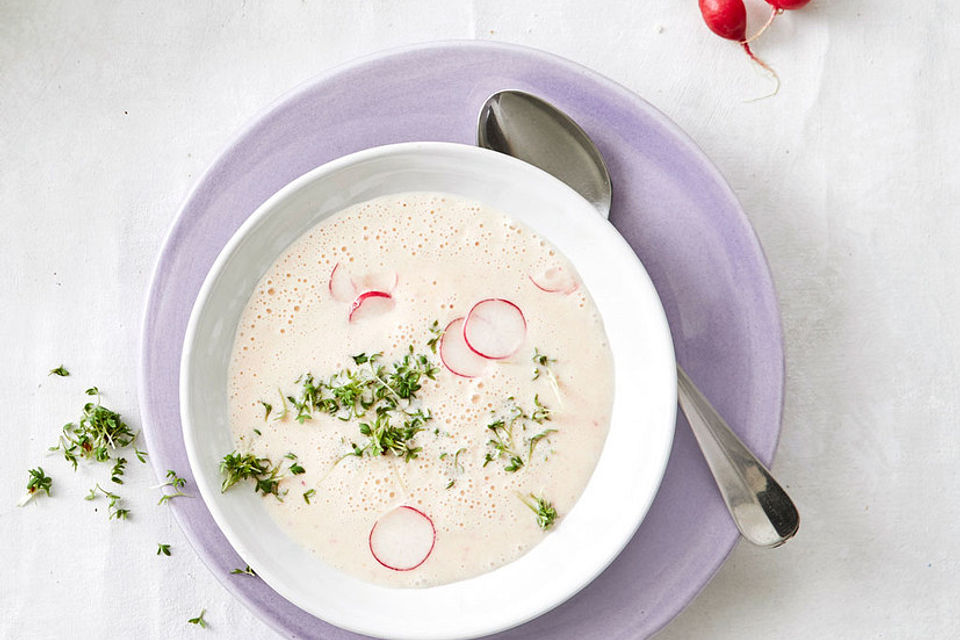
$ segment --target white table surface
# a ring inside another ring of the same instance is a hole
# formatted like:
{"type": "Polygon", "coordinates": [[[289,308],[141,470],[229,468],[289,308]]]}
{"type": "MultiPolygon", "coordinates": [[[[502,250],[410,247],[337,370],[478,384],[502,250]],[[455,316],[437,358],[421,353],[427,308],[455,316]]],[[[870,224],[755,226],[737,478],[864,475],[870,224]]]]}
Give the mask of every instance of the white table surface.
{"type": "Polygon", "coordinates": [[[786,338],[788,377],[783,434],[774,470],[795,497],[804,520],[798,538],[773,552],[741,544],[696,601],[658,636],[659,640],[698,638],[950,638],[960,630],[960,423],[958,380],[960,288],[960,124],[960,3],[816,0],[805,10],[781,17],[755,47],[784,79],[779,96],[749,103],[771,86],[734,45],[706,32],[693,0],[555,0],[328,0],[324,2],[99,2],[0,1],[0,426],[8,452],[0,469],[0,638],[68,638],[273,637],[272,632],[226,592],[194,555],[168,512],[155,506],[152,471],[133,462],[125,490],[134,514],[129,522],[114,522],[80,498],[105,469],[72,472],[62,459],[45,455],[61,424],[76,417],[85,387],[97,383],[106,393],[105,402],[139,425],[136,390],[139,321],[150,272],[165,232],[192,183],[242,125],[286,90],[342,61],[387,47],[436,39],[477,38],[533,45],[586,64],[635,90],[682,126],[717,164],[739,196],[766,250],[778,289],[786,338]],[[54,497],[17,510],[29,468],[41,464],[54,479],[54,497]],[[212,627],[205,632],[184,623],[203,608],[212,627]],[[69,379],[47,378],[46,371],[62,362],[74,373],[69,379]],[[172,558],[154,556],[157,542],[172,544],[172,558]]]}

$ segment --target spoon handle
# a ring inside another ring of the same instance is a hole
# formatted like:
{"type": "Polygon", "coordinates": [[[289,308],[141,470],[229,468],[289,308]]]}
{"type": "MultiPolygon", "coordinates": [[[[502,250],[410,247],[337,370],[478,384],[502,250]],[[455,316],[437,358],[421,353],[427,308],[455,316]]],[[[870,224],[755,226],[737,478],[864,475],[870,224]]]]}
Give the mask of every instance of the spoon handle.
{"type": "Polygon", "coordinates": [[[678,366],[678,396],[680,408],[687,418],[732,517],[744,538],[756,545],[770,548],[780,546],[795,534],[799,526],[799,515],[792,501],[766,468],[748,449],[694,384],[684,370],[678,366]]]}

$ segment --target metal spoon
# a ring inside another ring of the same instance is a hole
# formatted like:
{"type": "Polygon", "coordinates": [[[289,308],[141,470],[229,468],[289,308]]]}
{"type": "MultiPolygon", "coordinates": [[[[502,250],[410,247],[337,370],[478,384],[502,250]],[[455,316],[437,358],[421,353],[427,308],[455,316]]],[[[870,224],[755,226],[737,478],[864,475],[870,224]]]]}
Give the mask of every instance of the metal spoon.
{"type": "MultiPolygon", "coordinates": [[[[569,185],[590,201],[605,218],[609,216],[612,188],[609,174],[600,152],[584,131],[570,118],[554,106],[532,95],[516,91],[501,91],[490,97],[481,108],[478,126],[478,145],[522,159],[546,171],[569,185]]],[[[736,435],[678,364],[678,402],[689,423],[733,519],[744,538],[754,544],[765,547],[777,547],[792,537],[799,528],[799,515],[792,501],[766,468],[736,435]]]]}

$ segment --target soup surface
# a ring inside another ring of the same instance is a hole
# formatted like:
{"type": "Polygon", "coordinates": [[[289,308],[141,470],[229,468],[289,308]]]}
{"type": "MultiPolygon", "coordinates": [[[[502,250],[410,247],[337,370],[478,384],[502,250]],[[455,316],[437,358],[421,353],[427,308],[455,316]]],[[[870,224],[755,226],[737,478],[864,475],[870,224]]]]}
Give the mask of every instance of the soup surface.
{"type": "Polygon", "coordinates": [[[603,447],[613,400],[612,357],[599,313],[569,262],[533,230],[479,203],[440,193],[404,193],[360,203],[329,217],[294,242],[266,272],[244,310],[235,338],[227,388],[235,450],[223,466],[228,490],[259,490],[269,513],[285,531],[329,564],[364,581],[399,587],[433,586],[472,577],[513,561],[560,527],[585,487],[603,447]]]}

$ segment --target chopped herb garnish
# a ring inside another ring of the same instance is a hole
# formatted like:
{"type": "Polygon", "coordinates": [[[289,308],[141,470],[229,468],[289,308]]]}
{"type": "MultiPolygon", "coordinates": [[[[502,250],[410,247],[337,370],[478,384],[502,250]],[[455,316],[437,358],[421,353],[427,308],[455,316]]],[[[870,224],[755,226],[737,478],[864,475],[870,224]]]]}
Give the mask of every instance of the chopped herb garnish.
{"type": "Polygon", "coordinates": [[[122,502],[122,498],[118,495],[104,489],[97,483],[94,488],[90,490],[89,494],[84,498],[87,500],[93,500],[97,498],[98,492],[103,494],[109,500],[108,509],[108,519],[122,519],[126,520],[130,514],[129,510],[121,506],[122,502]]]}
{"type": "Polygon", "coordinates": [[[542,404],[537,393],[534,398],[535,410],[530,414],[529,419],[539,424],[541,424],[546,421],[550,421],[550,411],[546,406],[542,404]]]}
{"type": "Polygon", "coordinates": [[[538,442],[553,433],[557,433],[556,429],[549,428],[529,438],[528,460],[531,460],[533,455],[534,450],[538,442]]]}
{"type": "Polygon", "coordinates": [[[23,506],[35,497],[42,491],[49,497],[52,484],[52,479],[46,475],[41,466],[28,471],[29,475],[28,483],[26,486],[27,492],[18,502],[18,506],[23,506]]]}
{"type": "Polygon", "coordinates": [[[309,490],[303,493],[303,498],[306,504],[310,505],[310,498],[314,496],[317,490],[313,489],[309,489],[309,490]]]}
{"type": "MultiPolygon", "coordinates": [[[[393,455],[408,462],[418,457],[422,449],[415,441],[416,435],[425,430],[432,417],[429,409],[419,406],[417,395],[425,380],[434,380],[439,369],[426,354],[417,353],[412,344],[404,355],[388,365],[382,362],[383,354],[364,352],[350,356],[355,368],[345,368],[325,378],[317,378],[308,371],[294,381],[301,386],[296,394],[286,394],[279,390],[284,412],[276,420],[286,415],[288,402],[294,413],[294,419],[302,425],[320,412],[346,422],[356,422],[361,438],[356,442],[343,441],[351,450],[338,458],[334,465],[349,457],[372,457],[393,455]]],[[[269,459],[234,451],[224,457],[220,465],[223,480],[221,488],[224,492],[239,481],[253,479],[256,491],[266,494],[271,493],[280,498],[280,463],[274,466],[269,459]]],[[[287,469],[290,475],[304,475],[305,470],[293,453],[284,456],[294,462],[287,469]]],[[[435,339],[439,334],[439,324],[435,321],[429,330],[435,339]]],[[[262,400],[267,420],[272,406],[262,400]]],[[[303,494],[306,504],[315,491],[311,490],[303,494]]]]}
{"type": "Polygon", "coordinates": [[[522,496],[518,495],[521,501],[537,515],[537,524],[541,529],[546,530],[550,529],[553,525],[558,515],[556,510],[551,503],[542,497],[536,497],[531,493],[529,497],[533,502],[529,501],[522,496]]]}
{"type": "Polygon", "coordinates": [[[162,504],[178,497],[192,497],[182,492],[182,490],[185,486],[186,482],[184,478],[179,477],[174,470],[168,470],[166,474],[167,481],[157,486],[161,491],[162,495],[157,504],[162,504]],[[174,490],[172,492],[166,492],[164,489],[168,487],[174,490]]]}
{"type": "Polygon", "coordinates": [[[292,396],[287,396],[287,400],[291,402],[297,413],[294,419],[301,424],[308,420],[312,419],[312,412],[316,406],[322,389],[317,387],[312,374],[308,373],[301,377],[302,383],[301,398],[298,399],[292,396]]]}
{"type": "Polygon", "coordinates": [[[234,569],[230,572],[233,575],[244,575],[255,576],[257,575],[253,569],[247,564],[243,570],[238,568],[234,569]]]}
{"type": "Polygon", "coordinates": [[[279,485],[282,478],[279,473],[279,465],[271,466],[270,460],[266,458],[258,458],[252,454],[246,454],[242,455],[235,451],[224,456],[220,464],[220,470],[223,477],[221,488],[223,493],[235,484],[244,480],[251,479],[255,481],[255,491],[261,493],[265,496],[272,494],[279,500],[283,500],[279,490],[279,485]]]}
{"type": "Polygon", "coordinates": [[[561,410],[564,404],[557,377],[554,373],[551,365],[556,363],[556,359],[548,357],[546,354],[540,353],[536,347],[532,360],[534,364],[533,380],[537,380],[543,375],[547,377],[561,410]]]}
{"type": "Polygon", "coordinates": [[[443,329],[440,328],[437,320],[434,320],[429,329],[431,337],[426,344],[430,348],[432,353],[437,354],[437,344],[443,333],[443,329]]]}
{"type": "Polygon", "coordinates": [[[517,464],[513,461],[520,460],[513,449],[513,422],[508,423],[502,419],[497,419],[487,425],[487,428],[493,433],[493,437],[488,441],[488,445],[494,449],[493,453],[488,452],[485,461],[484,466],[494,459],[502,457],[506,457],[511,460],[506,469],[508,472],[514,472],[522,466],[522,460],[517,464]]]}
{"type": "MultiPolygon", "coordinates": [[[[111,459],[111,452],[132,445],[137,436],[127,425],[119,414],[103,406],[100,401],[100,392],[95,386],[85,391],[86,395],[98,397],[96,402],[86,403],[83,408],[83,414],[78,423],[69,423],[64,426],[57,445],[49,449],[54,450],[62,450],[65,459],[72,464],[75,471],[80,457],[99,462],[105,462],[111,459]]],[[[118,474],[116,464],[112,476],[119,478],[124,468],[121,463],[118,474]]],[[[143,463],[146,453],[135,449],[138,459],[143,463]]]]}
{"type": "Polygon", "coordinates": [[[391,423],[391,413],[389,409],[378,409],[376,417],[372,422],[359,423],[360,434],[367,437],[367,443],[362,447],[355,444],[351,445],[353,449],[352,455],[359,457],[366,455],[373,456],[379,456],[391,453],[407,461],[417,458],[422,448],[413,446],[413,438],[422,430],[425,423],[433,418],[428,411],[419,410],[413,414],[399,413],[407,418],[398,426],[391,423]]]}
{"type": "Polygon", "coordinates": [[[458,471],[462,473],[464,470],[463,466],[459,462],[459,456],[466,451],[466,447],[462,447],[456,451],[454,455],[454,468],[458,471]]]}
{"type": "Polygon", "coordinates": [[[494,434],[487,444],[493,449],[485,455],[483,467],[496,459],[506,459],[504,470],[513,474],[531,461],[536,444],[551,433],[555,433],[557,429],[548,429],[530,437],[525,436],[529,421],[538,424],[551,420],[551,410],[541,402],[537,394],[534,398],[535,410],[528,413],[511,397],[507,399],[507,415],[498,417],[486,426],[494,434]],[[527,445],[523,448],[517,448],[517,439],[524,440],[527,445]],[[520,453],[525,448],[527,453],[526,461],[520,453]]]}
{"type": "Polygon", "coordinates": [[[70,375],[69,371],[61,365],[56,368],[50,370],[48,375],[56,375],[62,377],[66,377],[70,375]]]}
{"type": "Polygon", "coordinates": [[[123,476],[126,463],[126,459],[121,457],[117,459],[111,471],[111,481],[117,484],[123,484],[122,476],[123,476]]]}
{"type": "Polygon", "coordinates": [[[260,430],[256,428],[254,428],[253,431],[257,436],[261,436],[262,434],[260,430]]]}
{"type": "Polygon", "coordinates": [[[255,491],[260,493],[264,496],[273,494],[281,502],[286,492],[282,495],[279,491],[279,485],[282,478],[279,474],[279,465],[270,470],[269,474],[264,477],[258,478],[255,483],[255,491]]]}
{"type": "MultiPolygon", "coordinates": [[[[466,447],[460,447],[452,456],[446,452],[441,453],[439,457],[440,460],[444,460],[451,457],[452,465],[452,473],[455,474],[464,473],[464,466],[459,461],[460,455],[466,451],[466,447]]],[[[455,483],[455,479],[450,479],[445,488],[446,489],[453,487],[455,483]]]]}
{"type": "Polygon", "coordinates": [[[550,365],[556,362],[556,359],[548,357],[546,354],[539,353],[539,349],[535,348],[535,352],[532,359],[535,365],[533,376],[533,380],[537,380],[543,374],[550,373],[550,365]]]}
{"type": "Polygon", "coordinates": [[[156,555],[160,555],[171,556],[170,544],[157,543],[159,544],[157,550],[156,555]]]}
{"type": "Polygon", "coordinates": [[[295,453],[290,452],[283,457],[290,460],[294,462],[290,465],[289,470],[292,475],[300,475],[305,473],[305,469],[297,461],[297,457],[295,453]]]}
{"type": "Polygon", "coordinates": [[[188,623],[198,625],[202,628],[207,628],[208,624],[204,619],[205,613],[205,609],[202,609],[201,613],[196,617],[188,619],[188,623]]]}
{"type": "Polygon", "coordinates": [[[224,477],[221,487],[222,493],[238,482],[248,479],[255,479],[267,473],[271,461],[265,458],[257,458],[252,454],[241,455],[235,451],[224,457],[220,464],[220,470],[224,477]]]}
{"type": "Polygon", "coordinates": [[[278,389],[277,391],[281,401],[282,410],[279,414],[275,416],[274,421],[281,421],[285,419],[288,411],[286,402],[286,398],[283,396],[282,392],[278,389]]]}
{"type": "Polygon", "coordinates": [[[413,440],[432,418],[430,410],[416,406],[417,394],[425,379],[434,379],[439,370],[425,354],[417,354],[411,344],[406,354],[389,365],[382,363],[382,353],[361,353],[351,356],[356,368],[346,368],[324,379],[317,379],[310,373],[303,374],[297,381],[301,386],[298,396],[287,395],[286,399],[296,411],[295,419],[302,424],[312,418],[316,412],[325,413],[344,421],[356,421],[363,441],[350,443],[351,451],[346,456],[378,456],[392,454],[407,461],[417,458],[421,449],[413,440]]]}
{"type": "Polygon", "coordinates": [[[512,456],[509,461],[509,462],[505,467],[506,472],[515,472],[524,466],[524,461],[518,456],[512,456]]]}
{"type": "Polygon", "coordinates": [[[265,423],[268,420],[269,416],[273,409],[272,405],[260,399],[260,403],[264,408],[265,412],[264,419],[265,423]]]}
{"type": "Polygon", "coordinates": [[[52,484],[52,479],[44,473],[42,467],[36,467],[38,468],[29,470],[30,478],[27,485],[27,490],[33,494],[40,490],[44,491],[49,497],[52,484]]]}

